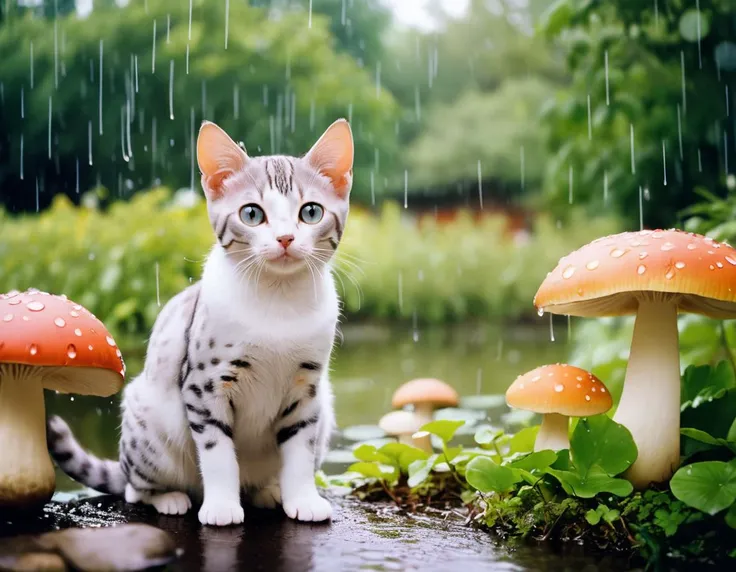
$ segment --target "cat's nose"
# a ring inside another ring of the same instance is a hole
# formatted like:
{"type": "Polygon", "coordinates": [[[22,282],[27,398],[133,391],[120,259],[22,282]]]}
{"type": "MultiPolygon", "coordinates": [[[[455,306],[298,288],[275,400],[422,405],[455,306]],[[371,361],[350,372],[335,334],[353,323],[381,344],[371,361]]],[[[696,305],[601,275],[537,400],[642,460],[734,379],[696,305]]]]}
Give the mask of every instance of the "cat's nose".
{"type": "Polygon", "coordinates": [[[288,235],[283,235],[279,236],[276,240],[281,244],[284,249],[287,249],[294,240],[294,236],[290,234],[288,235]]]}

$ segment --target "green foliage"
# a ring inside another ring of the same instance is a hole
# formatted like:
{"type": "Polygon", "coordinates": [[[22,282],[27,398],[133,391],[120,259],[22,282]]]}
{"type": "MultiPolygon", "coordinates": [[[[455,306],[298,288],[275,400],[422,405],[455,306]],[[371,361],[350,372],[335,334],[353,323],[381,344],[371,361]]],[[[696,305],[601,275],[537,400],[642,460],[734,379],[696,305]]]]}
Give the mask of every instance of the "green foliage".
{"type": "MultiPolygon", "coordinates": [[[[439,188],[457,182],[466,182],[477,188],[479,161],[482,178],[517,184],[509,186],[509,191],[516,195],[523,184],[533,186],[541,182],[546,156],[544,128],[540,128],[538,114],[542,104],[549,96],[552,85],[536,77],[505,81],[497,90],[486,93],[468,91],[451,103],[438,105],[430,110],[424,129],[406,150],[406,162],[411,174],[411,187],[439,188]]],[[[498,190],[492,187],[487,193],[498,196],[498,190]]]]}
{"type": "MultiPolygon", "coordinates": [[[[187,192],[172,199],[166,190],[158,189],[149,193],[137,193],[130,201],[115,203],[108,211],[95,208],[95,194],[84,198],[86,207],[75,208],[63,197],[57,197],[52,208],[37,216],[13,217],[0,211],[2,272],[0,276],[0,291],[33,287],[56,293],[64,293],[97,314],[115,334],[147,334],[160,308],[157,299],[164,303],[200,276],[203,261],[214,239],[203,202],[187,192]]],[[[428,219],[419,225],[406,223],[398,206],[386,203],[378,217],[354,208],[338,253],[338,274],[346,311],[351,318],[410,319],[416,314],[417,323],[438,323],[475,318],[506,317],[511,319],[533,313],[530,301],[547,268],[564,253],[595,235],[599,224],[613,226],[606,220],[585,222],[558,232],[549,219],[541,218],[536,222],[537,232],[528,243],[518,244],[504,233],[502,220],[488,219],[475,224],[468,215],[449,225],[439,225],[428,219]]]]}
{"type": "Polygon", "coordinates": [[[614,548],[634,551],[656,569],[678,561],[731,566],[736,549],[731,528],[736,528],[736,402],[731,402],[733,376],[723,364],[688,368],[683,376],[683,451],[690,451],[672,480],[671,490],[634,492],[630,483],[619,476],[636,460],[637,450],[629,431],[605,415],[580,419],[572,432],[570,451],[532,451],[538,427],[529,427],[512,436],[487,426],[477,429],[474,439],[477,447],[449,446],[461,426],[457,421],[437,420],[421,428],[441,438],[441,452],[430,454],[405,444],[391,443],[378,449],[367,445],[358,446],[353,454],[362,461],[351,466],[348,473],[327,478],[327,486],[346,486],[363,498],[376,499],[386,495],[405,508],[421,505],[424,498],[441,498],[443,492],[467,506],[476,524],[513,536],[581,540],[606,550],[614,548]],[[404,454],[415,460],[410,463],[398,461],[404,454]],[[687,447],[688,442],[701,443],[702,448],[687,447]]]}
{"type": "Polygon", "coordinates": [[[335,52],[327,18],[315,12],[309,29],[304,11],[275,11],[249,6],[247,2],[230,2],[228,15],[219,0],[195,0],[189,30],[189,3],[176,0],[136,1],[120,8],[113,4],[96,9],[86,18],[66,17],[53,22],[24,16],[0,27],[0,74],[3,78],[4,96],[0,109],[0,185],[4,203],[16,209],[36,207],[36,179],[40,206],[46,206],[55,192],[63,191],[76,199],[76,193],[100,184],[114,190],[115,198],[160,182],[172,187],[195,186],[198,178],[193,150],[197,129],[203,119],[214,120],[246,145],[252,155],[276,153],[303,155],[330,123],[339,117],[350,118],[358,150],[355,165],[355,198],[368,200],[376,153],[381,157],[380,169],[389,170],[396,150],[394,127],[396,107],[389,93],[376,89],[372,75],[360,69],[350,55],[335,52]],[[33,88],[30,84],[31,44],[33,48],[33,88]],[[25,143],[21,162],[21,136],[25,143]],[[25,114],[20,115],[22,97],[25,114]]]}
{"type": "Polygon", "coordinates": [[[725,52],[733,36],[732,22],[736,6],[728,0],[699,3],[699,14],[693,14],[695,6],[692,2],[644,2],[637,0],[602,2],[559,0],[547,12],[543,31],[565,50],[573,79],[571,87],[549,107],[546,118],[554,158],[550,161],[545,185],[560,213],[567,209],[570,174],[572,170],[575,202],[587,204],[592,212],[613,207],[638,225],[640,190],[645,190],[644,221],[648,227],[671,225],[678,211],[694,202],[693,188],[709,188],[717,197],[726,195],[727,146],[723,139],[733,139],[733,127],[724,104],[724,93],[734,90],[734,65],[725,52]]]}

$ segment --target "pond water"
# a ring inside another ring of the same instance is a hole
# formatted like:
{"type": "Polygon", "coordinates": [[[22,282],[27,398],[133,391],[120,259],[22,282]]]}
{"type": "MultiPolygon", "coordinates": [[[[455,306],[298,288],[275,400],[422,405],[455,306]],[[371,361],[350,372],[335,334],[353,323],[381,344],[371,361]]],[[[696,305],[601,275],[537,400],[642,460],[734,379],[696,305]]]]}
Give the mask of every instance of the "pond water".
{"type": "MultiPolygon", "coordinates": [[[[564,360],[568,349],[564,333],[551,343],[548,323],[541,321],[537,324],[502,328],[489,325],[459,325],[451,327],[414,330],[410,328],[391,328],[369,325],[345,326],[343,343],[334,352],[331,377],[336,397],[336,413],[342,436],[336,443],[336,447],[344,447],[352,441],[378,437],[375,425],[382,415],[391,409],[391,395],[401,384],[413,378],[430,376],[442,379],[454,386],[462,396],[502,394],[517,375],[544,363],[564,360]]],[[[48,411],[65,417],[86,448],[101,456],[116,457],[119,422],[118,397],[102,398],[72,396],[47,392],[48,411]]],[[[130,379],[141,370],[144,346],[144,341],[124,352],[130,379]]],[[[477,422],[486,417],[489,422],[499,425],[504,409],[498,407],[499,400],[495,400],[496,406],[491,412],[468,412],[477,422]]],[[[72,490],[79,486],[61,474],[58,483],[59,490],[72,490]]],[[[325,467],[327,471],[340,469],[332,456],[333,462],[325,467]]],[[[453,413],[463,416],[463,410],[453,413]]]]}

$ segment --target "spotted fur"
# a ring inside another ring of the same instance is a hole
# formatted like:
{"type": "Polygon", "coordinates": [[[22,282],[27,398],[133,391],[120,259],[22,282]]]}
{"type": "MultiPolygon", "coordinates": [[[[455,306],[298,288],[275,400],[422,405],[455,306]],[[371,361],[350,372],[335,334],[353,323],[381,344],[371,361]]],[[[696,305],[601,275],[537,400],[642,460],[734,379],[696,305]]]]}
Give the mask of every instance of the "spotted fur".
{"type": "Polygon", "coordinates": [[[53,416],[48,422],[49,448],[59,467],[77,480],[100,491],[123,495],[130,502],[144,502],[167,514],[185,513],[191,506],[190,497],[204,497],[198,518],[205,524],[223,525],[243,522],[240,493],[247,490],[255,504],[263,506],[282,504],[287,515],[300,520],[323,520],[331,516],[330,504],[317,493],[313,476],[325,453],[334,426],[333,399],[327,372],[338,320],[338,300],[329,264],[347,219],[352,145],[346,122],[334,124],[305,157],[248,157],[217,127],[207,123],[200,133],[199,159],[210,218],[216,241],[206,263],[202,279],[170,300],[158,315],[149,343],[143,372],[124,389],[119,462],[101,461],[83,450],[62,420],[53,416]],[[256,203],[265,213],[265,223],[250,227],[241,216],[242,207],[256,203]],[[305,203],[318,203],[325,210],[321,220],[307,224],[298,215],[305,203]],[[293,238],[288,247],[278,240],[286,233],[293,238]],[[347,162],[335,152],[350,154],[347,162]]]}

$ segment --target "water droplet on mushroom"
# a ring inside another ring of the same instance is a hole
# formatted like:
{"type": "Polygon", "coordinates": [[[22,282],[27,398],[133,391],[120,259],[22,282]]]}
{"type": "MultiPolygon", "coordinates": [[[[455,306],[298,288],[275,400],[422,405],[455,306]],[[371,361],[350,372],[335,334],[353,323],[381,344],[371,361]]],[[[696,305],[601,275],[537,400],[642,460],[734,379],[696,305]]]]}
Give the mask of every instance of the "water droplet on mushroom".
{"type": "Polygon", "coordinates": [[[539,375],[535,376],[531,379],[532,382],[536,382],[540,380],[541,378],[541,376],[537,376],[539,375]]]}
{"type": "Polygon", "coordinates": [[[16,297],[20,292],[16,290],[11,290],[11,291],[5,294],[3,298],[8,299],[16,297]]]}
{"type": "Polygon", "coordinates": [[[577,381],[583,381],[583,380],[582,376],[576,376],[577,381]]]}
{"type": "Polygon", "coordinates": [[[666,243],[662,244],[661,249],[663,251],[669,251],[674,249],[675,248],[674,244],[673,244],[669,242],[664,242],[666,243]]]}
{"type": "Polygon", "coordinates": [[[519,384],[519,389],[524,389],[525,385],[524,387],[524,384],[519,384]]]}
{"type": "Polygon", "coordinates": [[[81,305],[74,305],[73,308],[73,310],[79,311],[83,309],[81,305]]]}
{"type": "Polygon", "coordinates": [[[92,345],[89,345],[88,348],[91,352],[93,349],[94,349],[92,345]]]}
{"type": "Polygon", "coordinates": [[[38,351],[38,348],[36,344],[31,344],[29,348],[29,353],[32,355],[36,355],[38,351]]]}
{"type": "Polygon", "coordinates": [[[645,251],[643,251],[639,253],[639,259],[641,260],[645,259],[648,255],[649,254],[645,251]]]}
{"type": "Polygon", "coordinates": [[[569,266],[564,270],[562,275],[564,279],[569,279],[574,274],[576,270],[574,266],[569,266]]]}
{"type": "Polygon", "coordinates": [[[542,317],[544,314],[544,310],[543,308],[539,308],[538,311],[538,316],[542,317]]]}
{"type": "Polygon", "coordinates": [[[119,349],[117,347],[115,352],[117,357],[120,358],[122,357],[122,355],[119,349]]]}
{"type": "Polygon", "coordinates": [[[690,250],[695,250],[697,247],[695,243],[690,243],[687,245],[687,249],[690,250]]]}
{"type": "Polygon", "coordinates": [[[73,310],[69,312],[71,316],[76,318],[79,317],[79,313],[76,311],[73,310]]]}
{"type": "Polygon", "coordinates": [[[31,311],[37,312],[38,311],[42,311],[45,307],[43,303],[36,301],[32,301],[27,304],[26,307],[31,311]]]}
{"type": "Polygon", "coordinates": [[[585,399],[586,401],[590,401],[591,399],[592,398],[588,395],[585,395],[585,399]]]}
{"type": "Polygon", "coordinates": [[[733,258],[729,256],[725,256],[725,260],[732,265],[735,265],[736,267],[736,259],[733,258]]]}
{"type": "Polygon", "coordinates": [[[58,327],[63,327],[67,324],[66,323],[62,318],[58,317],[54,319],[54,324],[58,327]]]}
{"type": "Polygon", "coordinates": [[[14,306],[19,304],[22,303],[22,299],[20,298],[12,298],[8,303],[9,305],[14,306]]]}
{"type": "Polygon", "coordinates": [[[709,264],[709,269],[711,270],[715,270],[715,266],[711,264],[710,266],[709,264]]]}
{"type": "Polygon", "coordinates": [[[720,262],[716,262],[716,266],[719,268],[723,268],[724,264],[720,262]]]}
{"type": "Polygon", "coordinates": [[[72,359],[76,358],[77,355],[76,348],[73,344],[70,344],[67,348],[67,353],[68,357],[72,359]]]}
{"type": "Polygon", "coordinates": [[[600,264],[598,260],[595,260],[591,261],[586,264],[586,268],[589,270],[594,270],[599,267],[599,263],[600,264]]]}
{"type": "Polygon", "coordinates": [[[617,248],[615,248],[610,252],[610,256],[614,258],[619,258],[623,256],[626,252],[627,251],[617,248]]]}
{"type": "Polygon", "coordinates": [[[651,235],[652,238],[658,239],[662,237],[662,233],[660,232],[652,232],[651,235]]]}
{"type": "Polygon", "coordinates": [[[576,386],[577,388],[581,388],[582,387],[581,384],[578,383],[576,386]]]}
{"type": "Polygon", "coordinates": [[[28,316],[24,316],[22,317],[23,321],[28,321],[30,320],[28,316]]]}
{"type": "Polygon", "coordinates": [[[669,268],[666,273],[665,276],[668,280],[673,278],[675,274],[674,270],[673,268],[669,268]]]}
{"type": "Polygon", "coordinates": [[[607,390],[603,387],[601,387],[600,391],[603,393],[607,392],[605,391],[607,390]]]}
{"type": "Polygon", "coordinates": [[[595,392],[596,391],[596,387],[594,385],[591,389],[592,392],[595,392]]]}
{"type": "Polygon", "coordinates": [[[4,315],[3,320],[5,322],[10,322],[13,318],[14,317],[13,314],[7,313],[9,314],[4,315]]]}
{"type": "Polygon", "coordinates": [[[680,261],[679,261],[675,263],[675,267],[678,269],[682,269],[685,268],[686,264],[684,262],[680,261]]]}
{"type": "Polygon", "coordinates": [[[117,346],[116,345],[114,339],[109,336],[106,336],[106,340],[109,345],[113,347],[117,346]]]}
{"type": "Polygon", "coordinates": [[[637,273],[640,275],[643,275],[646,271],[646,266],[642,264],[640,265],[639,265],[637,269],[637,273]]]}
{"type": "Polygon", "coordinates": [[[564,389],[564,385],[560,384],[556,384],[554,388],[555,392],[562,392],[564,389]]]}
{"type": "Polygon", "coordinates": [[[82,333],[81,329],[77,328],[74,330],[74,334],[79,337],[83,336],[82,335],[82,333]]]}

